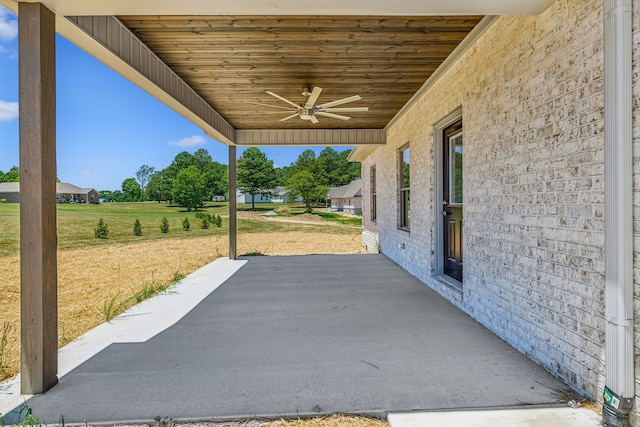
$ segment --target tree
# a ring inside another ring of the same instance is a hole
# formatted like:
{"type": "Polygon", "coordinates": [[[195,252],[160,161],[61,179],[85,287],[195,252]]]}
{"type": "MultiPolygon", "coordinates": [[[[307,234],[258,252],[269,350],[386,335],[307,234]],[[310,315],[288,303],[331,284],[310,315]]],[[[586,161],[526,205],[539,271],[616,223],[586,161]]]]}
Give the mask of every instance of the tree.
{"type": "Polygon", "coordinates": [[[140,222],[139,219],[136,218],[133,228],[133,232],[135,236],[142,236],[142,227],[140,222]]]}
{"type": "Polygon", "coordinates": [[[296,196],[301,196],[305,203],[305,212],[312,212],[311,201],[316,198],[325,198],[328,190],[327,186],[318,183],[318,182],[311,172],[304,170],[291,175],[287,181],[287,188],[296,196]]]}
{"type": "MultiPolygon", "coordinates": [[[[273,165],[273,161],[268,159],[264,153],[256,147],[249,147],[237,161],[237,181],[238,187],[242,193],[252,195],[252,210],[255,210],[255,196],[259,194],[267,195],[271,193],[273,189],[277,184],[277,176],[273,165]]],[[[235,197],[235,195],[229,195],[229,197],[235,197]]]]}
{"type": "Polygon", "coordinates": [[[165,174],[165,170],[159,172],[155,172],[149,181],[146,187],[146,195],[148,200],[155,200],[159,202],[163,200],[167,200],[171,201],[172,197],[171,193],[172,189],[170,181],[166,179],[165,174]]]}
{"type": "Polygon", "coordinates": [[[100,199],[104,199],[106,201],[116,201],[113,195],[113,192],[109,190],[100,190],[99,193],[99,197],[100,199]]]}
{"type": "Polygon", "coordinates": [[[178,173],[173,183],[172,195],[176,203],[190,211],[194,208],[197,210],[197,208],[203,205],[203,200],[205,196],[205,186],[203,176],[199,169],[194,165],[192,165],[183,170],[178,173]]]}
{"type": "Polygon", "coordinates": [[[94,237],[98,239],[108,239],[109,231],[108,226],[103,219],[104,218],[100,218],[96,228],[94,230],[94,237]]]}
{"type": "Polygon", "coordinates": [[[193,155],[192,164],[198,167],[198,168],[202,173],[206,173],[210,166],[214,162],[211,156],[206,149],[201,148],[196,151],[193,155]]]}
{"type": "Polygon", "coordinates": [[[306,149],[299,156],[295,163],[290,166],[289,177],[298,172],[305,171],[310,172],[315,178],[320,178],[321,176],[319,169],[318,161],[314,151],[310,149],[306,149]]]}
{"type": "Polygon", "coordinates": [[[0,182],[19,182],[20,180],[20,172],[19,167],[15,166],[14,166],[10,169],[5,173],[4,174],[1,170],[0,173],[0,182]]]}
{"type": "Polygon", "coordinates": [[[227,195],[228,191],[228,166],[217,162],[213,161],[205,175],[206,199],[211,200],[214,195],[227,195]]]}
{"type": "Polygon", "coordinates": [[[349,162],[348,157],[352,150],[346,150],[339,152],[330,147],[326,147],[320,154],[317,159],[319,172],[322,174],[321,181],[331,187],[336,187],[346,185],[355,179],[360,178],[361,174],[360,171],[361,167],[359,162],[349,162]]]}
{"type": "Polygon", "coordinates": [[[284,186],[286,185],[286,182],[287,178],[290,174],[291,166],[283,166],[285,167],[275,168],[277,179],[277,185],[284,186]]]}
{"type": "Polygon", "coordinates": [[[141,188],[136,179],[132,177],[124,180],[122,184],[122,201],[127,202],[137,202],[141,200],[142,194],[141,188]]]}
{"type": "Polygon", "coordinates": [[[214,195],[225,195],[228,189],[228,168],[227,166],[214,161],[207,151],[204,149],[198,149],[193,155],[193,164],[198,167],[203,176],[205,183],[205,198],[211,200],[214,195]]]}
{"type": "MultiPolygon", "coordinates": [[[[215,162],[205,149],[199,149],[193,154],[184,151],[177,154],[173,161],[168,167],[161,171],[162,175],[161,179],[162,185],[157,182],[152,185],[153,177],[148,186],[152,186],[154,191],[158,191],[161,188],[168,188],[170,193],[173,188],[173,183],[179,172],[191,166],[196,166],[202,175],[204,180],[205,191],[204,198],[210,200],[212,196],[226,194],[228,187],[228,166],[215,162]]],[[[149,197],[156,199],[158,197],[149,197]]]]}
{"type": "Polygon", "coordinates": [[[165,234],[169,232],[170,226],[168,221],[166,217],[164,217],[161,219],[160,228],[161,233],[165,234]]]}
{"type": "Polygon", "coordinates": [[[112,195],[112,200],[117,202],[124,201],[123,193],[119,190],[116,190],[111,193],[112,195]]]}
{"type": "Polygon", "coordinates": [[[147,165],[143,164],[139,169],[136,174],[141,189],[142,199],[144,201],[145,188],[147,183],[149,182],[155,171],[155,168],[147,165]]]}

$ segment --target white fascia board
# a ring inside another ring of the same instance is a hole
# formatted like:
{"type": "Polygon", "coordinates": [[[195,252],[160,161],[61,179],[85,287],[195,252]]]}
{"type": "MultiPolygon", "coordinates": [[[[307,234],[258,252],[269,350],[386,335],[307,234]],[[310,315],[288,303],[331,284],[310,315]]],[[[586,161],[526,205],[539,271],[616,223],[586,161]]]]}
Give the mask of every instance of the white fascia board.
{"type": "MultiPolygon", "coordinates": [[[[116,15],[383,15],[394,16],[411,15],[415,16],[432,15],[536,15],[547,9],[556,0],[398,0],[394,1],[378,0],[258,0],[215,1],[207,0],[33,0],[22,0],[28,2],[41,2],[56,14],[77,16],[116,15]]],[[[13,3],[19,0],[0,0],[2,4],[13,3]]]]}
{"type": "Polygon", "coordinates": [[[366,158],[372,154],[377,150],[378,146],[368,145],[370,146],[355,146],[350,154],[347,159],[350,162],[363,162],[366,158]]]}

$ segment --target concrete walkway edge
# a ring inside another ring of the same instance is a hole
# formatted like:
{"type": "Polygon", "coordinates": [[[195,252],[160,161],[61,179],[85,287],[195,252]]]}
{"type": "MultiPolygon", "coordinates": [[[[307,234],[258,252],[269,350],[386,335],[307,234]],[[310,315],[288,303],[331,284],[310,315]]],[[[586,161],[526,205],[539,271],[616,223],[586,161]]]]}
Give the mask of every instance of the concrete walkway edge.
{"type": "Polygon", "coordinates": [[[503,427],[596,427],[601,426],[601,417],[594,411],[587,408],[555,407],[543,408],[506,409],[486,410],[452,411],[403,413],[389,413],[388,418],[389,427],[494,427],[498,426],[503,427]]]}

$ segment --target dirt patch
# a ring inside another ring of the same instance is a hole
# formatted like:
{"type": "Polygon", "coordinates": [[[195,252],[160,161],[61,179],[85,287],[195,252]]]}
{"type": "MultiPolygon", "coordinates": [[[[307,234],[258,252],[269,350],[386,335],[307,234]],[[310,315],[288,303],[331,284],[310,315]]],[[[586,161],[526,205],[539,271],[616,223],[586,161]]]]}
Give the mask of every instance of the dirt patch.
{"type": "MultiPolygon", "coordinates": [[[[320,224],[328,226],[340,226],[344,227],[346,225],[331,221],[325,221],[321,216],[309,213],[306,213],[293,216],[270,216],[260,212],[260,213],[245,211],[237,212],[237,217],[243,219],[251,220],[274,221],[291,223],[319,225],[320,224]]],[[[346,227],[350,227],[347,224],[346,227]]]]}
{"type": "MultiPolygon", "coordinates": [[[[236,214],[237,218],[242,219],[254,220],[258,220],[265,219],[264,214],[263,212],[240,211],[239,211],[236,214]]],[[[227,217],[227,215],[222,215],[223,217],[227,217]]]]}
{"type": "MultiPolygon", "coordinates": [[[[151,241],[132,244],[94,247],[58,252],[59,346],[63,345],[105,321],[105,304],[115,297],[118,302],[142,290],[145,285],[153,283],[169,283],[177,273],[185,276],[219,257],[228,256],[228,236],[219,236],[151,241]]],[[[238,235],[237,251],[240,255],[250,253],[269,255],[333,254],[359,253],[361,249],[361,236],[357,234],[331,234],[319,232],[292,231],[275,233],[251,233],[238,235]]],[[[3,325],[9,325],[6,335],[7,341],[4,353],[0,355],[0,365],[6,366],[0,373],[0,381],[12,377],[18,372],[19,360],[20,301],[19,278],[19,257],[2,257],[0,261],[0,314],[0,339],[3,331],[3,325]]]]}
{"type": "Polygon", "coordinates": [[[314,222],[323,222],[323,220],[320,216],[308,213],[303,213],[305,214],[297,215],[295,218],[298,220],[314,222]]]}

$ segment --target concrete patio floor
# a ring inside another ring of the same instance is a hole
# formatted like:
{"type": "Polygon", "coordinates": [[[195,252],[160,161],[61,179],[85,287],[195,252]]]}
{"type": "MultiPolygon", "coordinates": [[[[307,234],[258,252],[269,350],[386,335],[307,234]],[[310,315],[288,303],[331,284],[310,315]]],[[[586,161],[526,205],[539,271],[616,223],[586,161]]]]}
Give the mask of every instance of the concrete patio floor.
{"type": "Polygon", "coordinates": [[[180,420],[216,420],[258,417],[305,416],[338,412],[385,415],[390,412],[400,412],[561,405],[576,397],[570,389],[382,255],[314,255],[283,257],[255,257],[212,264],[184,279],[175,292],[147,302],[105,328],[120,328],[112,345],[92,347],[91,333],[61,351],[62,376],[58,385],[48,392],[26,401],[40,421],[57,424],[63,415],[65,423],[97,423],[148,422],[159,416],[180,420]],[[83,353],[85,362],[76,367],[65,353],[83,353]]]}

